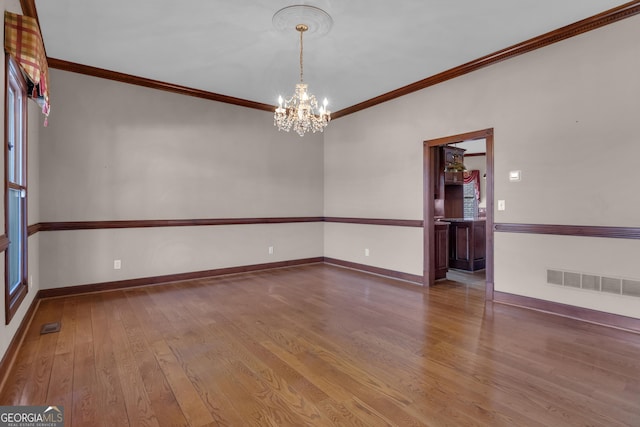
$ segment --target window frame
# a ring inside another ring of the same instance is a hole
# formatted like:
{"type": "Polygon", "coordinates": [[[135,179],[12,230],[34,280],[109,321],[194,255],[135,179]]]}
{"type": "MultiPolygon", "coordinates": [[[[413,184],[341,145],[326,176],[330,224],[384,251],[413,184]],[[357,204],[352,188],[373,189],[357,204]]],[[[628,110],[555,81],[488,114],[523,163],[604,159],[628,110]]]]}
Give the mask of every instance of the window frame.
{"type": "Polygon", "coordinates": [[[10,248],[13,243],[10,240],[5,253],[5,316],[6,324],[9,324],[28,292],[28,273],[27,262],[28,258],[27,245],[27,116],[27,84],[18,64],[10,55],[5,55],[5,129],[4,142],[5,191],[4,198],[5,228],[5,236],[9,237],[9,222],[10,209],[9,205],[10,189],[22,191],[19,222],[21,247],[18,249],[21,260],[19,264],[19,281],[15,289],[11,290],[12,285],[10,278],[10,248]],[[19,161],[19,168],[14,170],[16,174],[14,181],[10,181],[9,170],[9,152],[10,110],[13,111],[14,124],[20,127],[20,141],[14,141],[14,146],[20,144],[20,150],[14,150],[14,156],[19,153],[16,165],[19,161]],[[9,92],[10,87],[15,92],[19,92],[21,96],[10,105],[9,92]],[[21,115],[17,118],[16,113],[21,115]]]}

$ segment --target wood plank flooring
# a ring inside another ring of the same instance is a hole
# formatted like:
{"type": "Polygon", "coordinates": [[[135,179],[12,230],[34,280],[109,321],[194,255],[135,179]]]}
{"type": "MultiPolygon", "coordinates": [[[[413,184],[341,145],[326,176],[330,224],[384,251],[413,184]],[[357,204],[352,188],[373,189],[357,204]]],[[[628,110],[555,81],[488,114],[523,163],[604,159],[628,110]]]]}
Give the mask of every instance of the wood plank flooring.
{"type": "Polygon", "coordinates": [[[640,335],[504,305],[484,304],[482,286],[444,281],[429,289],[329,265],[317,264],[157,286],[42,300],[0,397],[0,405],[64,405],[66,426],[528,426],[640,426],[640,335]],[[39,336],[40,325],[61,320],[61,332],[39,336]]]}

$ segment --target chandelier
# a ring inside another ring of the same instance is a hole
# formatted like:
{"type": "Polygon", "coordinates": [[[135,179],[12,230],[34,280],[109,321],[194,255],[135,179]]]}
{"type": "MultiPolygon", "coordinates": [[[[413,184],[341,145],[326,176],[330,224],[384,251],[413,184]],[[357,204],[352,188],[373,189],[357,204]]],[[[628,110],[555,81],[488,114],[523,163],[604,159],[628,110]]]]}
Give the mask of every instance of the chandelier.
{"type": "Polygon", "coordinates": [[[296,84],[295,92],[290,98],[284,99],[280,96],[278,100],[279,106],[275,109],[274,118],[274,126],[278,126],[278,130],[283,130],[288,132],[292,129],[302,137],[306,133],[310,131],[314,133],[318,131],[322,132],[330,120],[330,111],[327,109],[328,101],[325,97],[322,106],[318,107],[318,103],[315,96],[307,91],[308,85],[304,83],[303,74],[303,35],[310,27],[305,24],[298,24],[295,28],[300,34],[300,83],[296,84]]]}

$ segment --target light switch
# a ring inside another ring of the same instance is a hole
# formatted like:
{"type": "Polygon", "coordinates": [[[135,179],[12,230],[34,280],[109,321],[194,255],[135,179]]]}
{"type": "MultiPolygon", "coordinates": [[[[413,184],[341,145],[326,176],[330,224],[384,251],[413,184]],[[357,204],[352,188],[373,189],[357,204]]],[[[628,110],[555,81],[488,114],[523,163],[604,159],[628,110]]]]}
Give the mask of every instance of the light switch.
{"type": "Polygon", "coordinates": [[[516,170],[514,171],[510,171],[509,174],[509,179],[512,183],[513,182],[521,181],[521,172],[520,170],[516,170]]]}
{"type": "Polygon", "coordinates": [[[506,207],[505,202],[505,200],[498,200],[498,211],[505,211],[506,207]]]}

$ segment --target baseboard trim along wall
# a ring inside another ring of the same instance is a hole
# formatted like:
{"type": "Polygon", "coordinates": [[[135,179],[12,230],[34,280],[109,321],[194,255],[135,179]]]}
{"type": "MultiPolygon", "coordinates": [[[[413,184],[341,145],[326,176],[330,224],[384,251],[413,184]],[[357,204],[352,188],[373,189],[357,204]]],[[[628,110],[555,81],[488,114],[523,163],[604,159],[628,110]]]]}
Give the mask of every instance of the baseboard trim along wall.
{"type": "Polygon", "coordinates": [[[494,291],[494,302],[521,307],[579,320],[604,326],[612,327],[629,331],[640,333],[640,319],[633,318],[570,305],[502,292],[494,291]]]}
{"type": "Polygon", "coordinates": [[[416,283],[422,285],[422,276],[346,261],[324,257],[309,258],[268,263],[223,268],[193,272],[173,274],[99,283],[47,289],[40,289],[37,298],[51,298],[106,291],[124,289],[134,287],[165,284],[178,281],[193,280],[211,277],[287,267],[318,263],[324,263],[336,265],[388,277],[416,283]]]}
{"type": "Polygon", "coordinates": [[[322,257],[309,258],[276,262],[230,267],[200,271],[139,278],[116,281],[48,289],[41,289],[37,297],[44,298],[48,298],[66,296],[87,293],[122,289],[141,286],[156,285],[179,281],[192,280],[225,275],[242,273],[309,264],[316,263],[322,263],[325,259],[322,257]]]}
{"type": "Polygon", "coordinates": [[[411,274],[373,266],[347,261],[337,259],[328,257],[324,257],[324,263],[331,264],[379,275],[402,280],[422,285],[423,283],[423,276],[411,274]]]}
{"type": "Polygon", "coordinates": [[[18,351],[26,335],[37,308],[40,299],[38,294],[33,299],[31,304],[28,309],[11,341],[10,342],[4,355],[0,361],[0,390],[4,390],[4,384],[12,366],[18,351]]]}

